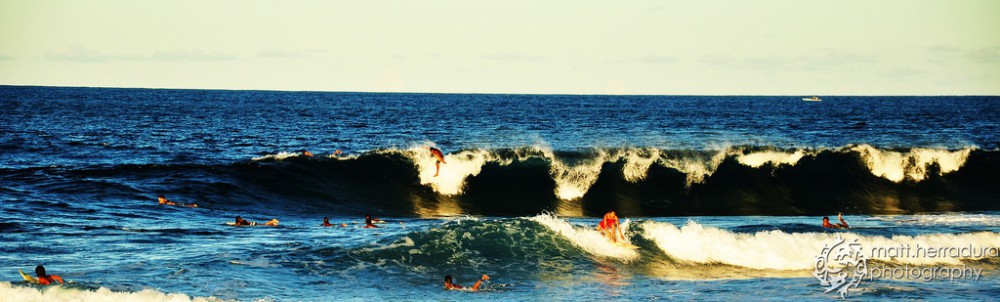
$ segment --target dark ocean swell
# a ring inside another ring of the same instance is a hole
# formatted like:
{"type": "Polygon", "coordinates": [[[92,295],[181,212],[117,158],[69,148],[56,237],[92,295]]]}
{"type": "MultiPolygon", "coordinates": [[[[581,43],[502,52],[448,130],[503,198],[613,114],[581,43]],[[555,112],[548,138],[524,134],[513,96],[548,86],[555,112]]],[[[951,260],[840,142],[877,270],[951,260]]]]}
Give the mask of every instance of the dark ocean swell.
{"type": "Polygon", "coordinates": [[[717,151],[701,151],[642,149],[603,149],[563,152],[534,148],[491,150],[466,150],[447,155],[438,176],[434,176],[434,160],[422,147],[403,150],[380,150],[349,157],[318,156],[308,157],[295,154],[273,155],[225,165],[124,165],[83,168],[48,167],[4,170],[1,189],[13,200],[61,200],[65,195],[77,200],[148,200],[162,193],[180,202],[195,203],[207,208],[276,209],[306,213],[319,210],[350,214],[373,212],[381,215],[424,216],[467,214],[503,216],[526,216],[548,211],[567,216],[598,216],[611,209],[628,216],[721,215],[827,215],[831,213],[878,214],[954,211],[1000,211],[1000,176],[1000,152],[972,148],[953,150],[923,149],[887,150],[861,145],[830,149],[813,150],[741,147],[717,151]]]}

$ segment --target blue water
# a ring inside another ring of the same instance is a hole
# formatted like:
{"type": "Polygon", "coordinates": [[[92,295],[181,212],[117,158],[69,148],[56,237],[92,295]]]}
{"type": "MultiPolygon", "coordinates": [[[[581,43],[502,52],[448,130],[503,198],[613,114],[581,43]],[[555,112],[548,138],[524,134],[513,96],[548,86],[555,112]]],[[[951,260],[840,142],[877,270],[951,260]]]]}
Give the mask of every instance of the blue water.
{"type": "MultiPolygon", "coordinates": [[[[1000,246],[1000,152],[1000,97],[825,97],[822,102],[802,102],[800,97],[740,97],[391,94],[66,88],[0,86],[0,281],[3,301],[57,301],[94,294],[101,301],[155,301],[139,291],[231,300],[331,301],[375,298],[413,300],[622,300],[834,299],[812,275],[811,261],[838,233],[858,238],[868,249],[893,244],[1000,246]],[[597,217],[612,209],[629,220],[626,236],[638,249],[620,248],[593,238],[597,217]],[[31,270],[40,263],[72,283],[46,289],[21,283],[16,269],[31,270]],[[492,276],[481,292],[445,292],[441,279],[449,273],[461,285],[471,285],[482,273],[492,276]],[[833,216],[842,211],[853,229],[837,232],[817,227],[820,216],[833,216]],[[238,215],[252,221],[281,220],[279,228],[224,226],[238,215]],[[448,160],[436,178],[426,150],[430,145],[445,151],[448,160]],[[367,212],[389,221],[377,229],[361,229],[360,217],[367,212]],[[177,202],[199,204],[198,209],[155,204],[159,193],[177,202]],[[322,216],[348,227],[320,228],[322,216]]],[[[981,280],[867,280],[849,294],[849,299],[874,300],[879,298],[989,300],[1000,294],[997,257],[919,262],[916,267],[975,267],[985,271],[981,280]]],[[[906,265],[906,261],[882,259],[871,264],[906,265]]]]}
{"type": "Polygon", "coordinates": [[[1,88],[3,145],[16,151],[17,157],[4,157],[3,167],[16,167],[79,164],[164,163],[228,163],[263,154],[299,150],[329,153],[339,149],[351,154],[380,148],[407,147],[419,142],[434,141],[443,151],[476,148],[507,148],[544,144],[559,150],[633,146],[679,149],[713,149],[730,145],[748,145],[788,147],[838,147],[850,144],[868,144],[883,148],[935,147],[958,148],[973,146],[991,150],[1000,146],[1000,104],[997,97],[827,97],[821,102],[802,102],[799,97],[742,96],[728,97],[694,96],[612,96],[409,94],[109,89],[8,87],[1,88]]]}

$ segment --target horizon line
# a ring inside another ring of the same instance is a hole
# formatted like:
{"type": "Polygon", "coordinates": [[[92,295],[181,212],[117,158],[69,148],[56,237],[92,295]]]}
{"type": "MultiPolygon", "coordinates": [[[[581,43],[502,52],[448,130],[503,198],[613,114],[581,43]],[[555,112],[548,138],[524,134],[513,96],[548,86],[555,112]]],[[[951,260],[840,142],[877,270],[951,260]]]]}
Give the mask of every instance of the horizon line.
{"type": "Polygon", "coordinates": [[[364,91],[342,90],[298,90],[215,88],[175,87],[145,87],[123,86],[93,86],[59,85],[15,84],[0,84],[3,87],[31,87],[56,88],[116,89],[159,90],[183,90],[206,91],[246,91],[269,92],[284,92],[349,93],[396,94],[443,94],[491,95],[562,96],[604,96],[613,97],[617,96],[626,97],[671,96],[724,96],[728,97],[751,96],[790,97],[816,96],[829,97],[1000,97],[1000,95],[974,94],[914,94],[910,95],[900,94],[873,94],[869,95],[859,94],[626,94],[573,93],[523,93],[501,92],[444,92],[422,91],[364,91]]]}

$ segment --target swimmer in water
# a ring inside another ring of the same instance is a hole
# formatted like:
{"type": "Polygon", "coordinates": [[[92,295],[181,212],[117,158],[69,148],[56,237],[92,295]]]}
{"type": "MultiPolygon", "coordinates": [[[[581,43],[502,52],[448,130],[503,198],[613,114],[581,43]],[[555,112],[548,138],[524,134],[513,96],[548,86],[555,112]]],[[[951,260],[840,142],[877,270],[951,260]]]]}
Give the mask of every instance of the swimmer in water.
{"type": "Polygon", "coordinates": [[[845,220],[842,218],[842,214],[838,213],[838,218],[840,222],[840,223],[835,224],[831,224],[828,217],[823,217],[822,224],[823,228],[844,229],[848,229],[849,227],[845,220]]]}
{"type": "Polygon", "coordinates": [[[431,153],[436,159],[436,164],[435,162],[436,170],[434,177],[435,177],[439,176],[440,164],[446,164],[445,159],[444,161],[443,153],[438,149],[433,147],[429,147],[429,149],[431,153]]]}
{"type": "MultiPolygon", "coordinates": [[[[445,289],[450,290],[463,290],[467,288],[453,283],[452,277],[450,275],[446,275],[444,279],[444,283],[445,289]]],[[[483,281],[489,280],[489,276],[484,274],[469,290],[474,291],[478,290],[478,288],[482,285],[483,281]]]]}
{"type": "Polygon", "coordinates": [[[378,219],[373,219],[371,215],[366,214],[365,219],[365,221],[366,225],[362,228],[379,228],[378,226],[374,225],[373,221],[378,221],[378,219]]]}
{"type": "Polygon", "coordinates": [[[329,222],[329,218],[328,217],[324,217],[323,220],[323,224],[322,222],[321,226],[326,227],[332,227],[333,225],[329,222]]]}

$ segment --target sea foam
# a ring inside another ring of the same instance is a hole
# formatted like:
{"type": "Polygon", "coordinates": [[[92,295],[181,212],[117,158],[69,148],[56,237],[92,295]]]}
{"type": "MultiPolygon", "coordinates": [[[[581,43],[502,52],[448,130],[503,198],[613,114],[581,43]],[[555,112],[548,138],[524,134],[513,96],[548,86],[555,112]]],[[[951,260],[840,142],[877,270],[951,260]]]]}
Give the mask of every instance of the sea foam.
{"type": "Polygon", "coordinates": [[[16,286],[9,282],[0,282],[0,302],[31,302],[35,301],[42,302],[58,302],[62,301],[71,302],[99,302],[118,301],[141,302],[149,301],[166,302],[208,302],[231,301],[235,300],[225,300],[213,297],[191,297],[185,294],[173,293],[164,293],[150,288],[135,292],[117,292],[104,287],[94,290],[71,288],[61,285],[52,286],[43,288],[16,286]]]}
{"type": "MultiPolygon", "coordinates": [[[[641,224],[643,231],[642,236],[653,241],[668,256],[679,261],[701,264],[722,264],[757,269],[784,270],[808,270],[814,267],[815,259],[825,246],[834,244],[836,233],[832,232],[798,233],[788,233],[777,230],[748,233],[738,233],[710,226],[704,226],[692,221],[680,227],[668,223],[654,222],[645,222],[641,224]]],[[[879,250],[897,252],[900,247],[909,247],[914,254],[917,247],[932,248],[965,248],[984,249],[997,248],[1000,241],[1000,233],[988,232],[957,234],[931,234],[912,236],[897,235],[889,237],[860,235],[848,232],[839,232],[847,242],[852,242],[856,239],[869,259],[890,262],[918,265],[954,265],[962,263],[963,258],[955,257],[930,257],[912,254],[912,257],[894,257],[889,253],[875,253],[879,250]]],[[[984,257],[965,259],[976,260],[984,257]]]]}

